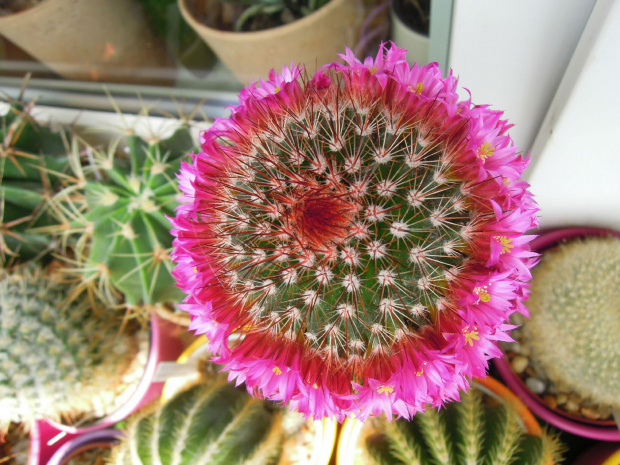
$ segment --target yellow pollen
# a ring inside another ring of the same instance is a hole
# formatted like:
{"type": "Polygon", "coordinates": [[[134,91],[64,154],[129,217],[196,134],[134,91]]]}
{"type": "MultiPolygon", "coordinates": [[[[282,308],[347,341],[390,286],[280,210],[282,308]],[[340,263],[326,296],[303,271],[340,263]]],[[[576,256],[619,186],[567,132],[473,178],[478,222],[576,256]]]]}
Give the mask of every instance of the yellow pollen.
{"type": "Polygon", "coordinates": [[[424,86],[422,82],[421,82],[417,84],[415,88],[415,93],[418,94],[422,93],[424,86]]]}
{"type": "Polygon", "coordinates": [[[477,155],[482,160],[484,164],[485,160],[490,157],[494,154],[495,150],[495,146],[494,148],[489,142],[485,142],[478,148],[477,155]]]}
{"type": "Polygon", "coordinates": [[[378,394],[384,394],[387,396],[393,392],[394,390],[392,387],[388,386],[382,386],[377,390],[378,394]]]}
{"type": "Polygon", "coordinates": [[[477,328],[474,327],[474,330],[470,331],[467,331],[468,328],[465,329],[464,332],[466,343],[473,347],[474,340],[481,340],[478,336],[479,333],[477,331],[473,331],[477,328]]]}
{"type": "Polygon", "coordinates": [[[282,373],[281,369],[277,366],[275,366],[272,370],[272,372],[276,374],[278,376],[282,374],[282,373]]]}
{"type": "Polygon", "coordinates": [[[281,91],[281,87],[279,86],[275,88],[275,93],[277,93],[281,91]]]}
{"type": "Polygon", "coordinates": [[[194,268],[193,266],[193,270],[195,274],[196,273],[198,272],[197,267],[196,265],[194,268]]]}
{"type": "Polygon", "coordinates": [[[419,376],[417,377],[421,376],[424,372],[424,369],[423,368],[415,374],[417,375],[415,376],[419,376]]]}
{"type": "Polygon", "coordinates": [[[491,301],[491,296],[487,291],[487,286],[482,286],[484,287],[478,287],[474,288],[474,293],[478,296],[480,301],[487,302],[491,301]]]}
{"type": "Polygon", "coordinates": [[[494,239],[500,243],[501,246],[502,244],[502,249],[501,253],[511,253],[511,252],[514,247],[512,243],[512,239],[505,236],[495,236],[494,239]]]}
{"type": "Polygon", "coordinates": [[[376,65],[375,67],[371,68],[370,70],[371,74],[375,75],[374,74],[376,73],[377,69],[376,65]]]}

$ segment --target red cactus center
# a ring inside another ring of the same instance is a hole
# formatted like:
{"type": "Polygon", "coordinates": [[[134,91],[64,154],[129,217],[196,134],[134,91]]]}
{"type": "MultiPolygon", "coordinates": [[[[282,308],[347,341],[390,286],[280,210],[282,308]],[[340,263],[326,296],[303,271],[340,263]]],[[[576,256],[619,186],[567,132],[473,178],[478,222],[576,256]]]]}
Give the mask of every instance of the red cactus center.
{"type": "Polygon", "coordinates": [[[329,245],[342,243],[349,236],[358,207],[355,203],[333,191],[311,190],[304,193],[292,206],[287,215],[287,221],[292,233],[303,246],[310,247],[316,250],[325,250],[329,245]]]}

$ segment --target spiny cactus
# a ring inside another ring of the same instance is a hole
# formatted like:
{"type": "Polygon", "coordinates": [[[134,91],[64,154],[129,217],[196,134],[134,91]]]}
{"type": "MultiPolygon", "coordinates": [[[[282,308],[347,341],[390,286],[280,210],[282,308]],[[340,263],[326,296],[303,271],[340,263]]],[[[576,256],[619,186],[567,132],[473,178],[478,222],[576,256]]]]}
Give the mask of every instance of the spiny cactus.
{"type": "Polygon", "coordinates": [[[192,328],[207,334],[219,362],[250,386],[273,400],[290,401],[292,408],[319,418],[329,416],[363,418],[383,412],[409,417],[422,409],[457,397],[472,375],[483,376],[489,359],[501,355],[494,341],[508,338],[508,315],[523,308],[532,255],[524,232],[537,224],[535,205],[520,174],[528,162],[520,157],[506,132],[509,126],[498,112],[457,100],[455,77],[442,78],[436,65],[408,67],[403,49],[382,47],[375,59],[357,60],[350,51],[342,56],[346,64],[333,63],[308,78],[299,67],[271,73],[268,80],[244,89],[230,119],[220,119],[202,135],[202,152],[193,155],[193,163],[183,165],[179,183],[186,195],[174,221],[176,277],[188,296],[184,309],[195,316],[192,328]],[[232,333],[244,336],[230,343],[232,333]]]}
{"type": "Polygon", "coordinates": [[[71,284],[64,283],[58,273],[52,270],[32,266],[13,270],[0,270],[0,431],[5,431],[11,422],[20,423],[28,430],[35,418],[43,416],[56,420],[64,419],[69,420],[81,414],[104,415],[126,387],[122,378],[132,369],[139,342],[136,337],[120,331],[118,322],[108,312],[93,307],[86,294],[68,303],[65,299],[71,292],[71,284]]]}
{"type": "Polygon", "coordinates": [[[544,253],[542,261],[533,271],[532,295],[529,302],[530,320],[523,324],[523,343],[532,349],[532,360],[559,389],[573,391],[595,403],[620,408],[620,239],[611,237],[594,237],[570,241],[544,253]]]}
{"type": "Polygon", "coordinates": [[[543,430],[542,438],[526,433],[516,412],[506,405],[488,401],[478,389],[473,389],[460,400],[441,410],[431,409],[416,415],[411,422],[401,420],[389,421],[384,417],[370,419],[362,435],[363,439],[356,453],[355,464],[374,465],[416,465],[456,463],[466,465],[484,464],[489,465],[550,465],[559,463],[562,447],[556,435],[543,430]]]}
{"type": "Polygon", "coordinates": [[[282,411],[276,409],[263,400],[254,399],[243,390],[227,382],[222,376],[206,384],[197,384],[179,393],[162,405],[155,405],[140,412],[130,419],[127,428],[127,437],[113,453],[112,465],[140,465],[161,464],[198,465],[259,464],[264,465],[277,464],[281,453],[284,435],[282,411]]]}
{"type": "Polygon", "coordinates": [[[51,250],[52,244],[50,236],[35,230],[53,222],[46,208],[46,202],[54,195],[54,190],[59,188],[60,180],[57,175],[67,169],[66,129],[56,130],[36,120],[31,114],[35,103],[24,101],[23,92],[17,99],[6,98],[1,101],[8,106],[7,112],[0,117],[0,267],[10,266],[16,262],[29,260],[51,250]]]}
{"type": "Polygon", "coordinates": [[[166,216],[173,214],[179,192],[174,181],[174,174],[180,166],[180,158],[193,149],[193,144],[188,124],[183,123],[166,139],[154,138],[146,140],[131,131],[126,137],[117,139],[106,148],[92,147],[77,139],[73,140],[70,158],[73,173],[64,189],[54,197],[53,208],[62,226],[55,229],[65,243],[72,244],[76,257],[75,267],[111,304],[121,300],[129,307],[179,302],[182,295],[172,279],[169,254],[172,242],[169,232],[170,226],[166,216]]]}

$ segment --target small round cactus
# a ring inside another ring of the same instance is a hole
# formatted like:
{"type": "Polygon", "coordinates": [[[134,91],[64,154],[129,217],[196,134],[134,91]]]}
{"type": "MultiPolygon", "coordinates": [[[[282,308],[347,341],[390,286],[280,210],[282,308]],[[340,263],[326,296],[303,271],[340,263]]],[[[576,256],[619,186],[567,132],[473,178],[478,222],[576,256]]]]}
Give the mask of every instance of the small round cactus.
{"type": "Polygon", "coordinates": [[[411,422],[400,420],[389,421],[384,417],[370,419],[362,428],[362,439],[356,451],[349,452],[356,455],[351,463],[362,465],[422,465],[455,463],[469,465],[483,464],[496,465],[518,464],[527,465],[551,465],[559,461],[563,447],[555,434],[543,430],[541,437],[529,434],[515,411],[506,404],[487,397],[479,390],[473,389],[459,401],[448,405],[442,410],[430,409],[415,416],[411,422]]]}
{"type": "Polygon", "coordinates": [[[41,256],[53,248],[53,242],[50,235],[36,230],[54,222],[46,208],[46,204],[60,185],[59,174],[68,169],[66,141],[67,131],[63,129],[56,130],[40,122],[31,115],[35,102],[26,102],[21,95],[18,99],[1,100],[8,105],[7,112],[0,117],[0,267],[9,267],[18,262],[23,262],[41,256]]]}
{"type": "Polygon", "coordinates": [[[64,283],[57,272],[30,266],[14,270],[0,270],[0,431],[5,431],[11,422],[21,423],[28,431],[36,418],[45,417],[55,420],[70,420],[81,415],[103,415],[116,405],[115,400],[127,387],[123,379],[131,366],[138,348],[138,342],[134,335],[125,334],[108,312],[93,307],[86,294],[72,301],[65,299],[72,291],[71,284],[64,283]]]}
{"type": "Polygon", "coordinates": [[[532,294],[528,303],[531,318],[523,324],[523,343],[530,348],[532,360],[559,389],[572,391],[595,403],[620,408],[620,242],[617,237],[591,237],[584,239],[572,240],[544,253],[541,262],[533,270],[532,294]]]}
{"type": "Polygon", "coordinates": [[[165,217],[173,214],[179,192],[174,181],[174,174],[180,166],[180,158],[193,148],[192,138],[187,124],[182,124],[166,139],[154,138],[145,140],[132,132],[125,137],[117,139],[106,148],[92,147],[75,138],[71,155],[73,174],[64,189],[56,195],[52,205],[60,224],[54,231],[67,243],[71,244],[76,256],[75,268],[80,270],[86,281],[111,303],[121,302],[130,308],[180,301],[182,295],[175,285],[172,275],[169,253],[172,245],[169,222],[165,217]]]}
{"type": "Polygon", "coordinates": [[[182,167],[179,184],[185,195],[174,220],[176,275],[180,286],[187,294],[184,309],[194,317],[191,328],[207,335],[217,361],[256,392],[274,400],[290,402],[291,408],[318,418],[399,414],[408,418],[429,406],[457,398],[471,376],[484,376],[490,358],[501,356],[495,341],[509,338],[508,315],[523,308],[532,260],[527,230],[537,225],[535,203],[520,175],[527,165],[507,134],[509,126],[499,112],[458,99],[454,75],[443,78],[436,65],[408,66],[404,49],[381,47],[377,57],[360,62],[349,50],[341,62],[325,66],[310,78],[297,66],[244,89],[230,119],[221,119],[201,135],[201,151],[182,167]]]}
{"type": "Polygon", "coordinates": [[[197,384],[178,393],[162,405],[154,404],[128,420],[127,436],[113,452],[112,465],[135,465],[168,464],[189,465],[248,464],[275,465],[279,460],[285,435],[283,424],[283,412],[265,401],[252,398],[244,390],[226,382],[226,378],[221,376],[205,384],[197,384]]]}

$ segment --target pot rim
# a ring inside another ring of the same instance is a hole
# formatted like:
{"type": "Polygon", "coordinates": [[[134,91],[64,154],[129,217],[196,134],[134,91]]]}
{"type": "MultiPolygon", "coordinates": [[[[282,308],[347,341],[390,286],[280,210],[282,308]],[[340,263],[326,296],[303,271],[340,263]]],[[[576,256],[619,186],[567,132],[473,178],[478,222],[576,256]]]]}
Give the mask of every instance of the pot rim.
{"type": "MultiPolygon", "coordinates": [[[[579,436],[604,441],[620,441],[620,431],[615,422],[584,419],[575,415],[565,413],[558,409],[553,409],[546,404],[542,398],[532,392],[512,369],[505,358],[492,360],[495,366],[508,387],[514,391],[532,411],[536,415],[545,421],[560,429],[579,436]]],[[[553,247],[563,241],[592,236],[615,236],[620,238],[620,232],[611,229],[600,227],[587,227],[573,226],[545,230],[535,239],[531,243],[532,250],[540,253],[553,247]]]]}
{"type": "Polygon", "coordinates": [[[62,465],[66,460],[83,451],[91,449],[100,446],[105,446],[109,447],[115,442],[124,436],[123,431],[112,429],[102,429],[104,430],[91,431],[76,437],[66,442],[60,447],[56,451],[47,463],[47,465],[62,465]]]}
{"type": "Polygon", "coordinates": [[[323,17],[330,16],[341,4],[352,0],[330,0],[324,5],[310,14],[293,22],[262,30],[256,31],[247,31],[241,32],[220,30],[206,25],[198,20],[187,5],[189,0],[178,0],[178,5],[184,19],[193,27],[197,30],[201,30],[214,37],[227,40],[231,42],[245,43],[249,40],[261,39],[270,36],[279,36],[284,37],[292,31],[299,28],[310,27],[313,23],[320,22],[323,17]]]}

